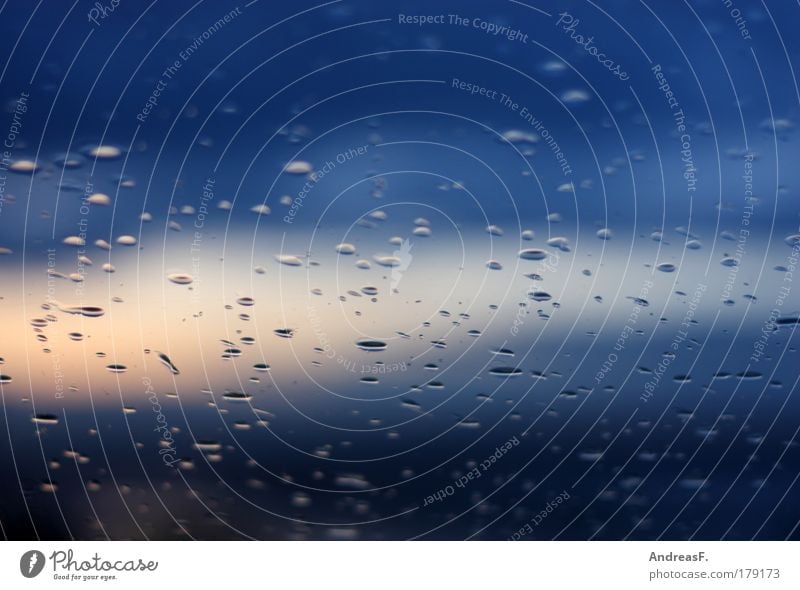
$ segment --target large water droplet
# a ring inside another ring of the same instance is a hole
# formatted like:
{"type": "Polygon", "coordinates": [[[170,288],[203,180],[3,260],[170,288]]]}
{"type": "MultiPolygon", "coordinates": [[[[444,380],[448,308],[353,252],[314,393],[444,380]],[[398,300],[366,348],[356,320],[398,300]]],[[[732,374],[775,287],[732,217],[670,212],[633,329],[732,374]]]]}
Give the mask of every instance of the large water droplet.
{"type": "Polygon", "coordinates": [[[356,248],[353,244],[347,243],[339,243],[335,248],[336,252],[343,255],[351,255],[356,252],[356,248]]]}
{"type": "Polygon", "coordinates": [[[23,174],[31,174],[37,172],[40,168],[35,161],[22,159],[15,161],[8,166],[8,170],[18,173],[23,174]]]}
{"type": "Polygon", "coordinates": [[[57,416],[53,414],[41,413],[43,414],[37,414],[30,419],[34,423],[38,424],[53,425],[58,424],[59,421],[57,416]]]}
{"type": "Polygon", "coordinates": [[[300,160],[293,160],[286,164],[283,171],[289,174],[293,174],[302,175],[311,173],[313,171],[313,167],[309,162],[300,160]]]}
{"type": "Polygon", "coordinates": [[[73,315],[80,315],[86,317],[99,317],[104,315],[105,311],[104,309],[98,306],[65,305],[56,303],[57,309],[62,312],[73,315]]]}
{"type": "Polygon", "coordinates": [[[303,261],[300,257],[293,255],[275,255],[275,259],[280,263],[287,266],[297,267],[303,265],[303,261]]]}
{"type": "Polygon", "coordinates": [[[190,274],[182,273],[172,273],[167,276],[168,280],[176,284],[183,285],[187,285],[193,283],[193,278],[190,274]]]}
{"type": "Polygon", "coordinates": [[[547,254],[544,250],[531,248],[520,250],[518,255],[520,259],[527,260],[542,260],[547,258],[547,254]]]}
{"type": "Polygon", "coordinates": [[[178,369],[167,355],[161,352],[155,351],[157,354],[159,359],[163,365],[167,367],[168,370],[174,375],[178,375],[181,373],[178,369]]]}
{"type": "Polygon", "coordinates": [[[383,341],[367,339],[362,339],[357,341],[356,340],[356,345],[359,349],[372,352],[377,351],[382,351],[387,348],[387,344],[383,341]]]}
{"type": "Polygon", "coordinates": [[[89,155],[98,159],[114,159],[120,157],[122,154],[122,150],[116,146],[106,145],[99,145],[91,148],[88,152],[89,155]]]}
{"type": "Polygon", "coordinates": [[[513,377],[521,375],[523,372],[519,368],[513,367],[494,367],[489,370],[489,374],[491,375],[503,377],[513,377]]]}
{"type": "Polygon", "coordinates": [[[376,255],[372,257],[378,265],[386,267],[396,267],[401,265],[401,259],[395,256],[381,255],[376,255]]]}

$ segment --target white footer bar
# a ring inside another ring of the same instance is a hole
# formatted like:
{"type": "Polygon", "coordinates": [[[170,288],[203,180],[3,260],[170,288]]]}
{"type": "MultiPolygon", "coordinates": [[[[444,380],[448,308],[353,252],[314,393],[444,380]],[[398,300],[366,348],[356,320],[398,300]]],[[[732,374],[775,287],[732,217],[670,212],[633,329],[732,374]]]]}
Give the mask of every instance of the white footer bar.
{"type": "Polygon", "coordinates": [[[800,588],[800,546],[793,542],[333,542],[0,542],[0,588],[94,588],[141,589],[156,584],[162,588],[189,584],[201,589],[237,584],[267,588],[323,588],[327,590],[409,590],[441,588],[470,589],[556,587],[566,588],[593,587],[625,589],[716,588],[722,586],[755,589],[800,588]]]}

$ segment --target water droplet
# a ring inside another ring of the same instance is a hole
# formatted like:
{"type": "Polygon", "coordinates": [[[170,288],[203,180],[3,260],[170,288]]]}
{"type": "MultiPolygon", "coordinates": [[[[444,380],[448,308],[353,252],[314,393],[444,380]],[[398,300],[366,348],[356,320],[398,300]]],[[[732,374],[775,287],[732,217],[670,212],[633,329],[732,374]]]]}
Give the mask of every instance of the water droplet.
{"type": "Polygon", "coordinates": [[[542,260],[547,258],[547,252],[541,249],[528,248],[519,251],[518,255],[520,259],[527,260],[542,260]]]}
{"type": "Polygon", "coordinates": [[[341,243],[335,246],[336,252],[342,255],[351,255],[356,252],[356,248],[353,244],[347,243],[341,243]]]}
{"type": "Polygon", "coordinates": [[[548,301],[552,298],[550,294],[544,291],[536,291],[528,293],[528,297],[535,301],[548,301]]]}
{"type": "Polygon", "coordinates": [[[608,240],[612,238],[613,234],[611,230],[607,228],[599,229],[596,233],[596,237],[602,240],[608,240]]]}
{"type": "Polygon", "coordinates": [[[31,174],[37,172],[40,168],[35,161],[29,160],[15,160],[12,164],[8,166],[8,170],[18,173],[23,174],[31,174]]]}
{"type": "Polygon", "coordinates": [[[311,506],[312,502],[311,498],[306,494],[302,492],[294,492],[291,497],[291,503],[293,507],[300,508],[307,508],[311,506]]]}
{"type": "Polygon", "coordinates": [[[493,348],[489,350],[493,355],[514,357],[514,353],[511,349],[498,347],[493,348]]]}
{"type": "Polygon", "coordinates": [[[494,376],[507,377],[513,377],[521,375],[523,372],[519,368],[513,367],[494,367],[489,370],[489,374],[494,376]]]}
{"type": "Polygon", "coordinates": [[[297,256],[293,255],[275,255],[275,259],[281,264],[294,267],[302,266],[303,262],[301,258],[297,256]]]}
{"type": "Polygon", "coordinates": [[[106,366],[107,370],[113,373],[123,373],[127,371],[128,370],[127,366],[120,364],[111,364],[106,366]]]}
{"type": "Polygon", "coordinates": [[[94,193],[86,198],[86,201],[91,204],[103,206],[107,206],[111,204],[111,199],[108,195],[101,193],[94,193]]]}
{"type": "Polygon", "coordinates": [[[166,366],[169,371],[174,375],[179,375],[180,373],[179,369],[178,369],[167,355],[161,352],[155,351],[157,354],[159,359],[164,366],[166,366]]]}
{"type": "Polygon", "coordinates": [[[127,246],[131,246],[136,245],[137,241],[136,237],[129,235],[121,235],[116,239],[116,243],[122,245],[127,246]]]}
{"type": "Polygon", "coordinates": [[[465,419],[458,422],[457,426],[464,428],[480,428],[481,426],[480,421],[472,419],[465,419]]]}
{"type": "Polygon", "coordinates": [[[561,97],[562,101],[569,104],[576,104],[586,102],[590,100],[590,95],[587,91],[580,89],[573,89],[562,92],[561,97]]]}
{"type": "Polygon", "coordinates": [[[179,285],[187,285],[193,283],[193,278],[190,274],[182,273],[172,273],[167,275],[167,279],[172,282],[179,285]]]}
{"type": "Polygon", "coordinates": [[[752,371],[745,371],[736,374],[736,377],[742,380],[759,380],[764,376],[760,372],[752,371]]]}
{"type": "Polygon", "coordinates": [[[98,306],[63,305],[56,303],[57,308],[62,312],[73,315],[80,315],[86,317],[100,317],[104,315],[105,311],[104,309],[98,306]]]}
{"type": "Polygon", "coordinates": [[[547,240],[547,245],[551,247],[555,248],[564,252],[570,252],[569,242],[567,238],[563,237],[554,237],[547,240]]]}
{"type": "Polygon", "coordinates": [[[293,160],[286,164],[283,171],[289,174],[293,174],[302,175],[311,173],[313,171],[313,167],[309,162],[300,160],[293,160]]]}
{"type": "Polygon", "coordinates": [[[66,245],[80,247],[85,246],[85,240],[78,236],[69,236],[62,239],[62,243],[66,245]]]}
{"type": "Polygon", "coordinates": [[[255,213],[259,215],[270,215],[271,211],[270,207],[262,203],[251,207],[250,211],[255,213]]]}
{"type": "Polygon", "coordinates": [[[196,450],[203,452],[218,452],[222,450],[222,444],[216,441],[206,440],[199,440],[193,445],[196,450]]]}
{"type": "Polygon", "coordinates": [[[494,236],[503,236],[504,232],[499,226],[495,225],[490,225],[486,227],[486,232],[494,236]]]}
{"type": "Polygon", "coordinates": [[[362,339],[355,342],[358,348],[362,350],[371,352],[387,350],[387,343],[377,340],[366,339],[362,339]]]}
{"type": "Polygon", "coordinates": [[[122,154],[122,150],[116,146],[106,145],[99,145],[91,148],[88,152],[89,155],[98,159],[114,159],[120,157],[122,154]]]}
{"type": "Polygon", "coordinates": [[[401,265],[401,259],[395,256],[381,255],[374,255],[373,258],[375,262],[381,266],[386,267],[397,267],[401,265]]]}
{"type": "Polygon", "coordinates": [[[780,317],[775,321],[776,327],[787,326],[791,326],[800,324],[800,317],[780,317]]]}
{"type": "Polygon", "coordinates": [[[501,135],[502,138],[511,143],[536,143],[539,141],[539,137],[534,133],[527,132],[522,130],[514,129],[504,131],[501,135]]]}
{"type": "Polygon", "coordinates": [[[647,307],[649,306],[649,302],[645,299],[636,297],[629,296],[625,298],[633,301],[638,305],[642,307],[647,307]]]}
{"type": "Polygon", "coordinates": [[[31,421],[37,424],[54,425],[58,424],[59,420],[57,416],[53,414],[41,413],[43,414],[37,414],[32,417],[31,421]]]}

